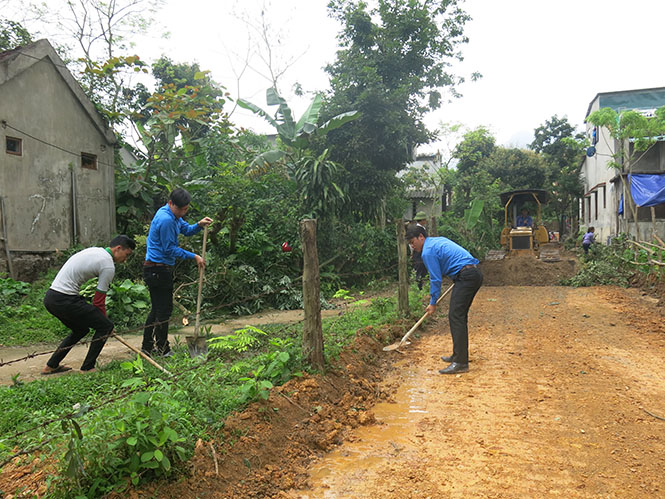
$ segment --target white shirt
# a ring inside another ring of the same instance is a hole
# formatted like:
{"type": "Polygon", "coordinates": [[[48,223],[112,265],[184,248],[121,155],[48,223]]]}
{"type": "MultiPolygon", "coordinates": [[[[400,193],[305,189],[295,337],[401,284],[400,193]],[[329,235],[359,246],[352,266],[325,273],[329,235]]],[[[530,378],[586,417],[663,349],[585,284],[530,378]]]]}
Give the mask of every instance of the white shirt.
{"type": "Polygon", "coordinates": [[[78,295],[80,290],[81,286],[94,277],[98,277],[97,290],[107,293],[115,273],[115,269],[113,258],[106,249],[97,247],[92,247],[83,250],[71,256],[59,271],[50,288],[61,293],[69,295],[78,295]]]}

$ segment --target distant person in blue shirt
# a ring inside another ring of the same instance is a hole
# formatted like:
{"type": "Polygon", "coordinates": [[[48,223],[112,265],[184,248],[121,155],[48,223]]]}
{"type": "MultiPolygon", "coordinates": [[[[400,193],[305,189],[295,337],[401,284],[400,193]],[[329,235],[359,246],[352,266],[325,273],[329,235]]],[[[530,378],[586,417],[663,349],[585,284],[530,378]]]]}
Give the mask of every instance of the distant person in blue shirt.
{"type": "Polygon", "coordinates": [[[451,374],[468,372],[468,311],[478,290],[482,286],[483,277],[478,267],[479,261],[475,258],[465,249],[454,242],[444,237],[428,237],[424,229],[418,226],[413,226],[406,230],[406,240],[414,251],[419,251],[430,276],[430,303],[426,309],[426,314],[431,315],[436,311],[436,304],[441,292],[442,279],[444,275],[452,279],[454,283],[449,306],[449,322],[453,345],[453,352],[451,356],[442,356],[443,362],[450,362],[449,366],[438,372],[442,374],[451,374]]]}
{"type": "Polygon", "coordinates": [[[517,227],[532,227],[533,225],[532,217],[528,215],[528,211],[526,209],[522,209],[520,215],[518,215],[516,222],[517,227]]]}
{"type": "Polygon", "coordinates": [[[179,247],[178,238],[179,234],[190,236],[198,233],[213,220],[206,216],[195,224],[189,224],[182,219],[188,211],[192,196],[184,189],[178,188],[171,193],[167,204],[157,211],[151,223],[147,240],[147,246],[143,272],[145,281],[150,293],[152,307],[145,324],[142,349],[147,355],[171,356],[168,338],[169,321],[173,307],[173,267],[178,259],[194,259],[200,269],[205,267],[205,262],[202,257],[179,247]]]}
{"type": "Polygon", "coordinates": [[[595,228],[592,226],[590,226],[587,231],[583,237],[582,245],[585,254],[588,254],[589,249],[591,245],[595,240],[595,234],[594,236],[595,228]]]}

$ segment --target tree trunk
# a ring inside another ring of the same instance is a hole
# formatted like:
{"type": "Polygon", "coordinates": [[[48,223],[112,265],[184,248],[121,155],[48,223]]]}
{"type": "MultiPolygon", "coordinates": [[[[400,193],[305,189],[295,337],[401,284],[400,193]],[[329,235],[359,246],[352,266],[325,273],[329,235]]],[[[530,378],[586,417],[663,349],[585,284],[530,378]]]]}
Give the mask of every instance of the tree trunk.
{"type": "Polygon", "coordinates": [[[300,233],[303,251],[303,290],[304,316],[302,352],[303,361],[307,363],[316,369],[320,370],[324,368],[324,350],[320,303],[320,279],[316,233],[317,221],[313,219],[305,219],[300,222],[300,233]]]}
{"type": "Polygon", "coordinates": [[[398,309],[401,316],[408,317],[410,312],[409,307],[409,298],[408,265],[407,244],[405,238],[405,226],[403,220],[399,219],[396,224],[398,259],[398,277],[399,281],[398,290],[398,309]]]}
{"type": "MultiPolygon", "coordinates": [[[[624,189],[625,194],[624,211],[624,215],[628,205],[632,214],[636,232],[635,235],[637,241],[641,240],[640,239],[640,233],[638,219],[638,210],[636,205],[633,200],[631,191],[630,187],[630,183],[627,183],[624,177],[621,173],[620,176],[624,189]]],[[[631,173],[629,168],[628,174],[630,177],[631,173]]]]}
{"type": "Polygon", "coordinates": [[[428,231],[428,236],[433,237],[434,237],[438,236],[437,225],[437,218],[433,215],[430,219],[428,231]]]}

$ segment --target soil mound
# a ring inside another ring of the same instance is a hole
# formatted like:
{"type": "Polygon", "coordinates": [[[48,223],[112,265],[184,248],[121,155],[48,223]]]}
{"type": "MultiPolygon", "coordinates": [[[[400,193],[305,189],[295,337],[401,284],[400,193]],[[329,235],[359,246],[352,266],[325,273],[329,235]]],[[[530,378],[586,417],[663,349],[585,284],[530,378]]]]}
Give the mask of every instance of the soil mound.
{"type": "Polygon", "coordinates": [[[536,286],[552,286],[560,285],[562,279],[566,279],[575,275],[577,271],[577,262],[573,255],[567,254],[561,254],[561,261],[555,262],[545,262],[531,256],[508,256],[502,260],[484,260],[480,265],[484,277],[483,286],[509,286],[513,285],[536,286]]]}

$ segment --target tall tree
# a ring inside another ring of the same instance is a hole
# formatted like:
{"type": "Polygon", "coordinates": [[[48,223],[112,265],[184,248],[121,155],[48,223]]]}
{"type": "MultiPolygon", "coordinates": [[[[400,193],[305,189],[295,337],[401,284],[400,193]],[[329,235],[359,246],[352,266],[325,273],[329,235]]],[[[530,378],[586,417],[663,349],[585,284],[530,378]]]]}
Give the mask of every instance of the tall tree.
{"type": "Polygon", "coordinates": [[[559,228],[561,235],[565,234],[567,218],[573,221],[577,218],[577,202],[583,193],[583,185],[580,177],[581,159],[586,140],[583,134],[576,131],[574,126],[569,123],[566,117],[560,118],[556,115],[534,130],[534,140],[528,147],[534,151],[543,155],[548,164],[548,189],[551,195],[548,206],[556,215],[559,222],[559,228]]]}
{"type": "Polygon", "coordinates": [[[483,185],[485,179],[478,184],[479,176],[487,175],[487,180],[493,181],[480,167],[481,162],[490,156],[496,148],[496,140],[486,127],[480,127],[464,134],[463,138],[454,149],[453,156],[457,161],[456,166],[457,173],[455,183],[454,205],[456,213],[463,214],[463,210],[469,206],[476,186],[483,185]]]}
{"type": "Polygon", "coordinates": [[[480,162],[479,167],[488,171],[492,178],[499,179],[502,190],[525,189],[545,189],[547,173],[546,163],[542,157],[534,152],[517,148],[510,148],[496,147],[491,154],[480,162]]]}
{"type": "Polygon", "coordinates": [[[331,91],[324,105],[326,116],[333,116],[349,109],[361,111],[361,118],[343,128],[329,134],[325,146],[329,147],[331,158],[345,165],[349,175],[346,183],[350,200],[350,210],[363,220],[381,215],[384,199],[395,183],[394,175],[411,159],[414,148],[431,140],[433,136],[422,121],[425,113],[440,106],[444,87],[455,95],[455,87],[464,80],[449,71],[451,60],[460,59],[459,46],[467,41],[462,30],[469,17],[458,5],[457,0],[378,0],[374,9],[361,0],[332,0],[329,4],[330,13],[342,23],[343,27],[338,37],[341,48],[337,53],[337,60],[326,68],[331,78],[331,91]]]}

